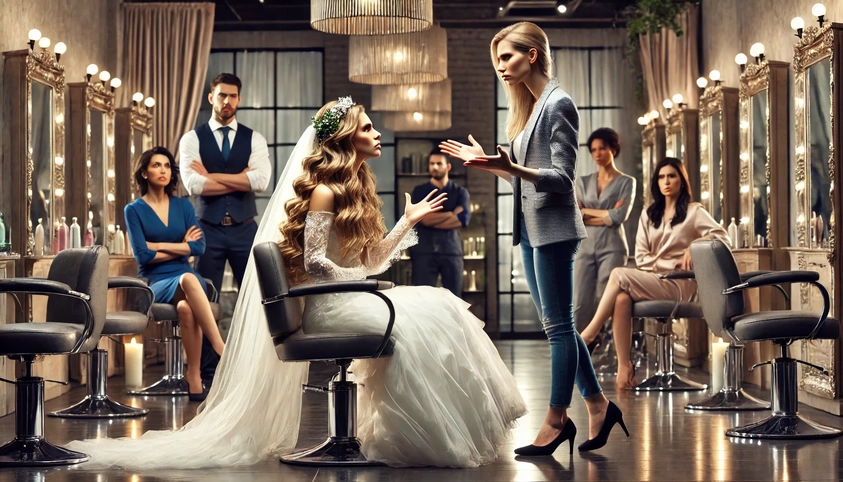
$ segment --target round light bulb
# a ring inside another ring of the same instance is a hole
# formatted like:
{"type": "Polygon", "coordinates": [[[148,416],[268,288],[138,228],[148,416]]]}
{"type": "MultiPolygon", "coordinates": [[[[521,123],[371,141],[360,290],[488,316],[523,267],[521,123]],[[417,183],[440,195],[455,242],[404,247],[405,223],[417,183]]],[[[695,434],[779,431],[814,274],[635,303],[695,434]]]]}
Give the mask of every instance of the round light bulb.
{"type": "Polygon", "coordinates": [[[663,101],[663,105],[665,109],[670,109],[673,107],[673,103],[670,99],[666,99],[663,101]]]}
{"type": "Polygon", "coordinates": [[[155,100],[151,97],[147,97],[144,102],[144,105],[149,108],[153,107],[155,104],[155,100]]]}
{"type": "Polygon", "coordinates": [[[638,118],[638,124],[644,126],[642,125],[646,125],[648,122],[646,118],[642,116],[638,118]]]}
{"type": "Polygon", "coordinates": [[[410,99],[414,99],[416,98],[418,94],[417,89],[410,87],[407,91],[407,97],[410,99]]]}
{"type": "Polygon", "coordinates": [[[63,55],[66,52],[67,48],[65,43],[63,42],[59,42],[55,45],[54,49],[55,53],[59,55],[63,55]]]}
{"type": "Polygon", "coordinates": [[[739,65],[746,65],[748,59],[746,55],[742,53],[738,53],[735,58],[735,62],[739,65]]]}
{"type": "Polygon", "coordinates": [[[709,78],[713,81],[718,81],[721,79],[721,75],[719,71],[715,69],[716,70],[712,70],[709,74],[709,78]]]}
{"type": "Polygon", "coordinates": [[[137,92],[133,94],[132,99],[135,102],[139,102],[143,101],[143,95],[141,92],[137,92]]]}
{"type": "Polygon", "coordinates": [[[804,20],[800,17],[794,17],[791,21],[790,25],[793,30],[803,29],[804,27],[804,20]]]}
{"type": "Polygon", "coordinates": [[[122,84],[122,81],[118,78],[114,77],[116,78],[111,79],[110,84],[111,87],[117,89],[115,88],[119,88],[122,84]]]}
{"type": "Polygon", "coordinates": [[[423,117],[423,115],[419,112],[414,112],[413,115],[413,119],[418,122],[422,121],[423,117]]]}
{"type": "Polygon", "coordinates": [[[557,7],[557,11],[561,14],[562,14],[566,13],[567,9],[567,8],[565,5],[561,4],[557,7]]]}
{"type": "Polygon", "coordinates": [[[99,77],[100,80],[104,82],[106,82],[110,80],[111,76],[109,72],[104,70],[105,71],[100,72],[99,77]]]}
{"type": "Polygon", "coordinates": [[[676,93],[672,98],[674,104],[678,104],[677,105],[682,103],[684,99],[682,95],[683,94],[676,93]]]}
{"type": "Polygon", "coordinates": [[[696,82],[697,86],[702,89],[703,89],[707,86],[708,82],[708,80],[704,77],[699,77],[696,82]]]}
{"type": "Polygon", "coordinates": [[[51,44],[51,42],[49,38],[45,37],[41,37],[38,43],[39,47],[40,47],[44,49],[48,48],[51,44]]]}
{"type": "Polygon", "coordinates": [[[656,110],[652,110],[654,111],[651,111],[649,116],[651,120],[659,118],[660,113],[656,110]]]}
{"type": "Polygon", "coordinates": [[[89,65],[88,65],[86,70],[86,74],[91,76],[95,75],[98,71],[98,66],[95,64],[91,64],[89,65]]]}
{"type": "Polygon", "coordinates": [[[31,29],[28,34],[28,39],[31,41],[38,41],[42,36],[41,32],[37,29],[31,29]]]}
{"type": "Polygon", "coordinates": [[[759,57],[764,54],[765,50],[765,48],[763,44],[759,42],[754,44],[753,44],[750,49],[750,55],[753,57],[759,57]]]}
{"type": "Polygon", "coordinates": [[[812,15],[819,17],[819,16],[823,16],[826,14],[826,10],[825,6],[821,3],[817,3],[812,6],[812,15]]]}
{"type": "Polygon", "coordinates": [[[400,51],[396,51],[394,55],[395,62],[396,61],[402,61],[404,58],[404,54],[400,51]]]}

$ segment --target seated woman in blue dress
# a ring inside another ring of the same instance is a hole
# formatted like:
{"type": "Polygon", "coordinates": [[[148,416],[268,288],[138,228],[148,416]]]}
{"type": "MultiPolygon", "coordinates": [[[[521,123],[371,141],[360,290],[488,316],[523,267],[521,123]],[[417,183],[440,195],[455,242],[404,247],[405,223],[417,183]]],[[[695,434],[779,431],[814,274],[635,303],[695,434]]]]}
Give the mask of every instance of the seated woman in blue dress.
{"type": "Polygon", "coordinates": [[[205,242],[192,205],[187,199],[174,196],[178,183],[178,169],[173,156],[165,147],[156,147],[143,153],[140,158],[134,176],[141,194],[140,198],[127,205],[124,210],[128,233],[139,268],[139,276],[147,278],[157,302],[176,304],[188,366],[186,378],[190,386],[189,392],[191,401],[202,401],[206,393],[202,384],[200,373],[200,362],[203,332],[218,354],[222,354],[224,344],[213,316],[208,298],[204,279],[196,274],[188,261],[189,257],[202,255],[205,249],[205,242]]]}

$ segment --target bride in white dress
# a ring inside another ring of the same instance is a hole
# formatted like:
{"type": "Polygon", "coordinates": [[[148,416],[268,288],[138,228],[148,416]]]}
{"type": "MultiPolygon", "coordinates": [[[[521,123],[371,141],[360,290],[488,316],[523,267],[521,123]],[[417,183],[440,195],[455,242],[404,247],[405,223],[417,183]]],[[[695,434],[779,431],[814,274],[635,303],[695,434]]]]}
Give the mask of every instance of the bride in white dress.
{"type": "MultiPolygon", "coordinates": [[[[355,361],[351,368],[359,384],[358,433],[365,457],[394,466],[474,467],[493,461],[516,419],[527,413],[514,379],[483,329],[483,323],[469,312],[467,304],[444,289],[428,287],[398,287],[382,292],[395,304],[394,349],[391,357],[355,361]]],[[[445,196],[429,197],[414,206],[407,200],[405,214],[385,238],[373,173],[364,160],[380,156],[380,137],[363,109],[346,97],[323,106],[294,149],[262,220],[254,243],[279,241],[292,283],[358,279],[384,272],[403,250],[417,241],[412,226],[429,213],[440,209],[445,196]]],[[[179,431],[149,431],[139,439],[101,439],[72,442],[67,447],[92,455],[85,467],[121,467],[129,469],[198,468],[248,464],[294,450],[297,441],[301,408],[301,386],[307,379],[309,363],[285,363],[278,360],[267,327],[253,258],[249,260],[226,345],[214,384],[199,414],[179,431]]],[[[309,297],[305,302],[304,331],[383,333],[388,318],[385,306],[373,304],[365,295],[345,293],[309,297]]]]}

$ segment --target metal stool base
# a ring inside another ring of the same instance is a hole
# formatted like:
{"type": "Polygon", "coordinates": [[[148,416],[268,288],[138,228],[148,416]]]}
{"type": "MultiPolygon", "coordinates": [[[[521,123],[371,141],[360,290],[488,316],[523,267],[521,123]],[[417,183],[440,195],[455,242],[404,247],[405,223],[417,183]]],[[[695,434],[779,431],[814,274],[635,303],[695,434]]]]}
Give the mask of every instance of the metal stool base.
{"type": "Polygon", "coordinates": [[[136,417],[145,415],[150,411],[147,409],[137,408],[128,406],[115,401],[109,397],[101,398],[94,398],[88,396],[78,403],[66,409],[50,413],[49,416],[53,417],[70,418],[113,418],[136,417]]]}
{"type": "Polygon", "coordinates": [[[841,430],[819,424],[802,417],[797,414],[776,414],[754,423],[726,430],[725,434],[731,437],[761,439],[811,439],[834,438],[843,434],[841,430]]]}
{"type": "Polygon", "coordinates": [[[632,389],[636,391],[699,391],[707,389],[707,385],[696,383],[697,382],[683,380],[680,376],[673,372],[669,373],[657,373],[632,389]]]}
{"type": "Polygon", "coordinates": [[[165,375],[162,379],[150,386],[142,389],[126,391],[133,395],[152,396],[177,396],[188,395],[189,391],[189,385],[186,379],[182,376],[177,377],[165,375]]]}
{"type": "Polygon", "coordinates": [[[367,460],[360,450],[360,443],[357,438],[343,439],[331,437],[321,444],[299,452],[280,457],[280,462],[292,465],[315,466],[381,466],[385,464],[367,460]]]}
{"type": "Polygon", "coordinates": [[[723,411],[746,411],[769,410],[771,406],[770,403],[760,400],[747,394],[741,389],[737,391],[724,389],[710,397],[694,402],[688,404],[685,409],[692,410],[723,411]]]}
{"type": "Polygon", "coordinates": [[[89,458],[87,454],[68,450],[53,444],[41,437],[22,439],[16,438],[0,447],[0,467],[29,466],[54,466],[76,464],[86,462],[89,458]]]}

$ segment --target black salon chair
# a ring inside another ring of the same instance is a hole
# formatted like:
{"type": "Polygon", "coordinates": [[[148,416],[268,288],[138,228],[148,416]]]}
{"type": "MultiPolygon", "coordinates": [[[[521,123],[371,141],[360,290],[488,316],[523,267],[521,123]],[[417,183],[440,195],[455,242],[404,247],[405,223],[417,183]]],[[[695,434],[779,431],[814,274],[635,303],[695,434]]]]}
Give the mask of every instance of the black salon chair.
{"type": "Polygon", "coordinates": [[[811,271],[792,271],[770,272],[742,280],[729,248],[721,240],[698,240],[691,244],[691,251],[702,309],[709,324],[722,322],[722,328],[732,339],[741,342],[770,340],[779,345],[780,356],[773,360],[753,365],[752,370],[761,365],[770,364],[772,368],[772,384],[771,389],[772,415],[760,421],[726,430],[726,436],[766,439],[808,439],[838,437],[843,431],[818,424],[800,416],[798,409],[797,363],[801,363],[827,374],[824,368],[788,356],[788,347],[793,341],[811,339],[838,339],[840,332],[839,320],[828,316],[830,305],[828,291],[818,282],[819,274],[811,271]],[[821,311],[807,311],[785,310],[745,313],[743,290],[783,283],[808,283],[817,288],[825,301],[821,311]]]}
{"type": "MultiPolygon", "coordinates": [[[[184,363],[182,353],[182,342],[178,314],[176,305],[169,303],[152,303],[151,316],[154,322],[169,325],[169,336],[164,339],[147,339],[153,342],[162,343],[166,345],[165,362],[165,373],[161,379],[148,387],[126,391],[130,394],[146,396],[187,396],[189,392],[189,385],[184,376],[184,363]]],[[[205,277],[207,293],[215,320],[220,320],[220,308],[218,302],[219,294],[211,281],[205,277]]]]}
{"type": "MultiPolygon", "coordinates": [[[[132,407],[116,402],[107,395],[107,384],[108,370],[107,351],[98,347],[89,353],[87,385],[88,393],[83,400],[72,406],[49,414],[54,417],[71,418],[117,418],[142,416],[148,413],[148,409],[132,407]]],[[[108,289],[125,289],[140,296],[128,298],[133,308],[131,311],[123,311],[107,312],[104,326],[101,333],[102,337],[112,337],[126,335],[142,335],[148,324],[150,309],[154,300],[153,292],[142,280],[131,277],[122,276],[108,278],[108,289]]],[[[119,344],[123,341],[118,339],[119,344]]]]}
{"type": "Polygon", "coordinates": [[[58,447],[44,438],[44,378],[33,376],[33,364],[37,356],[83,353],[93,350],[96,346],[105,322],[108,279],[108,251],[103,247],[95,246],[90,248],[68,249],[57,254],[53,260],[47,278],[13,278],[0,280],[0,293],[12,294],[17,302],[17,295],[47,295],[46,322],[25,322],[0,325],[0,356],[7,356],[22,363],[23,374],[15,381],[1,380],[16,385],[15,424],[15,438],[0,448],[0,468],[12,466],[48,466],[73,464],[87,461],[88,455],[58,447]]]}
{"type": "Polygon", "coordinates": [[[326,387],[302,387],[329,393],[329,439],[319,445],[300,452],[281,457],[281,462],[292,464],[320,466],[325,465],[357,466],[378,464],[366,460],[360,451],[360,443],[356,436],[357,388],[355,383],[348,380],[347,371],[353,359],[382,357],[391,355],[394,345],[391,335],[395,317],[394,307],[389,299],[379,291],[391,288],[393,283],[375,280],[345,281],[303,285],[290,288],[285,272],[282,256],[278,245],[272,241],[256,245],[253,250],[269,331],[273,339],[279,359],[287,362],[333,361],[340,367],[340,374],[326,387]],[[367,292],[379,298],[388,306],[389,318],[384,335],[369,335],[349,333],[307,334],[302,331],[302,313],[297,298],[304,296],[344,292],[367,292]]]}

